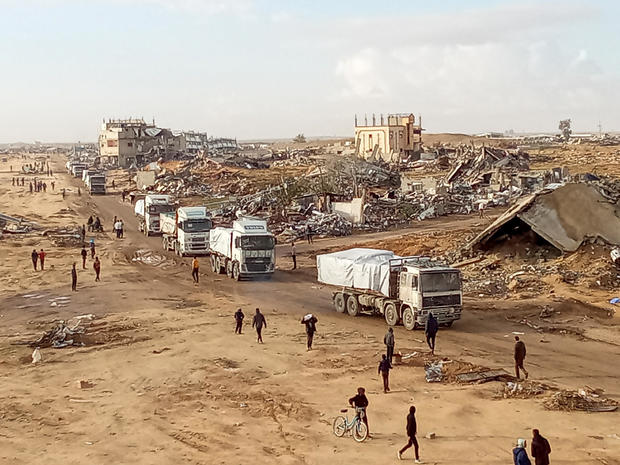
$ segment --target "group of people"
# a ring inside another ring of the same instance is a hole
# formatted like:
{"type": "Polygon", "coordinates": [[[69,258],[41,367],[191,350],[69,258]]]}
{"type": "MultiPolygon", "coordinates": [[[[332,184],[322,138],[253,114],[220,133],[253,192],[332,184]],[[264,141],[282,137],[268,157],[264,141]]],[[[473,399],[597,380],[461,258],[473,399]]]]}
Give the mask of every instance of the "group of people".
{"type": "MultiPolygon", "coordinates": [[[[256,308],[255,314],[253,318],[252,327],[255,328],[257,335],[257,343],[263,343],[262,334],[262,329],[267,327],[267,323],[265,318],[263,314],[261,313],[259,308],[256,308]]],[[[235,312],[234,317],[236,324],[235,330],[235,334],[242,334],[243,321],[245,316],[241,308],[240,308],[235,312]]]]}
{"type": "Polygon", "coordinates": [[[115,215],[113,223],[113,228],[115,232],[117,240],[118,239],[122,239],[124,234],[124,224],[122,219],[118,218],[115,215]]]}
{"type": "MultiPolygon", "coordinates": [[[[551,448],[548,440],[541,435],[538,429],[533,429],[531,434],[533,434],[530,451],[536,465],[550,465],[549,455],[551,454],[551,448]]],[[[526,450],[527,444],[526,440],[522,438],[518,438],[516,446],[513,450],[513,457],[514,465],[531,465],[531,462],[526,450]]]]}
{"type": "MultiPolygon", "coordinates": [[[[38,192],[46,192],[48,186],[46,182],[36,178],[29,181],[29,193],[38,192]]],[[[25,186],[25,181],[26,181],[24,177],[13,177],[12,180],[12,186],[25,186]]],[[[52,180],[50,184],[52,191],[55,190],[55,182],[52,180]]]]}
{"type": "MultiPolygon", "coordinates": [[[[91,238],[90,245],[90,251],[91,259],[93,259],[93,269],[95,273],[95,280],[96,282],[100,281],[101,266],[101,262],[99,258],[96,254],[95,242],[91,238]]],[[[76,263],[74,262],[72,266],[71,277],[72,275],[72,291],[77,291],[77,272],[76,263]]],[[[86,268],[86,262],[89,254],[87,250],[85,245],[83,245],[80,254],[82,261],[82,269],[85,270],[86,268]]]]}
{"type": "Polygon", "coordinates": [[[132,205],[134,204],[136,195],[135,194],[134,192],[129,192],[126,190],[124,190],[121,192],[122,202],[125,202],[127,197],[129,197],[129,200],[132,205]]]}
{"type": "Polygon", "coordinates": [[[88,231],[91,232],[102,232],[103,228],[102,227],[102,223],[99,217],[95,217],[94,219],[92,215],[91,215],[87,221],[88,231]]]}
{"type": "Polygon", "coordinates": [[[41,248],[39,252],[35,249],[34,248],[31,254],[31,258],[34,270],[37,271],[37,266],[39,263],[41,271],[42,270],[44,270],[46,252],[41,248]]]}

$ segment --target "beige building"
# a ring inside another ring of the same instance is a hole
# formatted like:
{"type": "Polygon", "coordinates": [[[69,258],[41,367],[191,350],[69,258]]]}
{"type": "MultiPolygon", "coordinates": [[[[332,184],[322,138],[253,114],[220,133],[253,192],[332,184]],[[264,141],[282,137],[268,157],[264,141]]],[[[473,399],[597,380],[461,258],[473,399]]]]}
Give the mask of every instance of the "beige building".
{"type": "Polygon", "coordinates": [[[157,130],[153,125],[149,125],[142,119],[128,119],[126,120],[109,120],[102,124],[99,135],[99,147],[100,157],[107,162],[114,163],[121,167],[128,167],[137,162],[137,158],[139,147],[139,140],[143,138],[147,135],[147,130],[157,130]]]}
{"type": "Polygon", "coordinates": [[[421,151],[422,135],[421,119],[416,123],[414,114],[390,114],[385,121],[382,114],[378,123],[374,114],[372,118],[372,126],[366,120],[363,125],[358,124],[357,115],[355,119],[355,143],[357,156],[370,160],[382,160],[389,163],[397,163],[412,156],[418,156],[421,151]]]}

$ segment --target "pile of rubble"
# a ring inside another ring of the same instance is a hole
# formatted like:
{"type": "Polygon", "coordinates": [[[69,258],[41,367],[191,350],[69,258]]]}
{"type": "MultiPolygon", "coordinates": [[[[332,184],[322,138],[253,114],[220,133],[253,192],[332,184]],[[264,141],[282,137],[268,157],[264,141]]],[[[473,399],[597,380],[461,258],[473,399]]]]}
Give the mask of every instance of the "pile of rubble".
{"type": "Polygon", "coordinates": [[[578,391],[571,391],[563,390],[555,393],[543,402],[544,407],[549,410],[571,411],[604,412],[609,412],[617,410],[619,403],[614,400],[602,397],[603,390],[595,389],[586,386],[578,391]]]}
{"type": "Polygon", "coordinates": [[[271,229],[277,234],[279,241],[287,242],[304,238],[308,230],[315,236],[323,237],[332,236],[344,236],[351,235],[353,230],[353,224],[343,217],[335,213],[325,214],[315,211],[312,215],[295,223],[295,225],[285,227],[281,232],[278,232],[278,225],[271,229]]]}
{"type": "Polygon", "coordinates": [[[498,397],[505,398],[518,398],[525,399],[538,396],[544,394],[550,387],[540,383],[529,381],[524,381],[520,382],[514,381],[510,381],[501,386],[498,397]]]}
{"type": "Polygon", "coordinates": [[[83,241],[81,233],[81,228],[76,224],[66,226],[52,229],[48,229],[42,232],[42,235],[48,237],[54,246],[61,247],[78,247],[82,245],[83,241]]]}
{"type": "Polygon", "coordinates": [[[31,347],[46,348],[44,347],[63,348],[71,346],[85,346],[82,337],[86,331],[86,324],[95,318],[94,314],[89,314],[76,317],[66,322],[60,319],[53,328],[43,334],[39,339],[26,342],[31,347]]]}
{"type": "Polygon", "coordinates": [[[474,185],[483,182],[485,174],[489,176],[495,171],[514,172],[525,171],[529,170],[529,155],[525,152],[518,150],[509,150],[498,148],[481,146],[483,147],[460,146],[457,150],[456,155],[452,162],[452,167],[445,179],[448,184],[459,184],[474,185]]]}

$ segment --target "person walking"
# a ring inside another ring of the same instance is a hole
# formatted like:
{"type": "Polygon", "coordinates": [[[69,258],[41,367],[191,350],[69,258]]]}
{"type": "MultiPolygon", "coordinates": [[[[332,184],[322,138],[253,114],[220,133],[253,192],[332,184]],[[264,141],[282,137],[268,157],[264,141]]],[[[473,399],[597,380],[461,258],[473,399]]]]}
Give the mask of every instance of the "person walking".
{"type": "Polygon", "coordinates": [[[83,223],[81,230],[81,240],[83,244],[85,240],[86,229],[84,224],[83,223]]]}
{"type": "Polygon", "coordinates": [[[242,334],[242,332],[243,320],[245,316],[241,308],[240,308],[235,312],[234,316],[236,324],[235,330],[235,334],[242,334]]]}
{"type": "Polygon", "coordinates": [[[519,438],[516,446],[513,450],[513,457],[514,465],[531,465],[531,462],[527,454],[526,447],[526,443],[525,439],[519,438]]]}
{"type": "Polygon", "coordinates": [[[94,220],[92,216],[92,214],[87,221],[88,230],[89,232],[92,231],[92,228],[94,220]]]}
{"type": "Polygon", "coordinates": [[[395,342],[394,336],[393,329],[391,326],[384,337],[384,343],[386,346],[386,352],[387,358],[391,364],[392,362],[394,350],[395,342]]]}
{"type": "Polygon", "coordinates": [[[56,190],[55,189],[55,182],[53,181],[52,180],[50,184],[51,184],[52,191],[56,190]]]}
{"type": "Polygon", "coordinates": [[[256,328],[257,336],[257,342],[263,343],[262,334],[263,325],[266,329],[267,325],[266,320],[264,316],[257,307],[256,309],[256,313],[253,318],[252,328],[256,328]]]}
{"type": "Polygon", "coordinates": [[[390,391],[389,384],[389,372],[392,366],[386,355],[387,354],[382,354],[382,359],[379,363],[378,370],[378,374],[382,374],[381,375],[383,379],[383,383],[384,393],[388,393],[390,391]]]}
{"type": "Polygon", "coordinates": [[[524,367],[524,360],[526,356],[526,347],[523,341],[520,341],[519,336],[515,336],[514,358],[515,360],[515,371],[517,379],[520,379],[520,368],[525,374],[525,379],[528,379],[529,373],[524,367]]]}
{"type": "Polygon", "coordinates": [[[122,200],[123,204],[124,203],[126,198],[127,192],[126,190],[123,190],[121,194],[122,200]]]}
{"type": "Polygon", "coordinates": [[[98,256],[97,255],[93,264],[93,268],[96,274],[95,282],[96,281],[100,281],[101,262],[100,261],[98,256]]]}
{"type": "Polygon", "coordinates": [[[532,429],[533,436],[531,444],[531,454],[535,461],[535,465],[550,465],[549,456],[551,449],[548,440],[541,435],[538,429],[532,429]]]}
{"type": "Polygon", "coordinates": [[[82,269],[86,269],[86,261],[88,253],[86,250],[85,246],[83,246],[81,252],[80,252],[82,260],[82,269]]]}
{"type": "Polygon", "coordinates": [[[95,245],[94,239],[92,239],[90,240],[90,244],[91,258],[93,258],[94,260],[96,250],[95,245]]]}
{"type": "Polygon", "coordinates": [[[296,243],[292,242],[291,247],[291,252],[293,264],[293,266],[292,270],[294,270],[297,268],[296,253],[296,249],[295,244],[296,243]]]}
{"type": "Polygon", "coordinates": [[[437,334],[439,326],[437,320],[431,312],[429,312],[425,325],[425,330],[426,340],[428,345],[431,350],[431,354],[434,355],[436,334],[437,334]]]}
{"type": "Polygon", "coordinates": [[[43,272],[44,269],[44,265],[46,254],[43,249],[40,249],[39,256],[40,267],[43,272]]]}
{"type": "Polygon", "coordinates": [[[312,314],[307,314],[301,319],[301,324],[305,324],[307,337],[307,349],[308,351],[312,350],[313,338],[316,331],[316,324],[319,320],[312,314]]]}
{"type": "Polygon", "coordinates": [[[72,291],[77,291],[77,276],[76,263],[74,262],[72,266],[71,276],[72,278],[72,291]]]}
{"type": "Polygon", "coordinates": [[[29,190],[32,195],[33,192],[33,185],[31,181],[29,184],[29,190]]]}
{"type": "Polygon", "coordinates": [[[195,256],[192,261],[192,277],[195,284],[198,285],[199,283],[199,262],[196,256],[195,256]]]}
{"type": "Polygon", "coordinates": [[[486,207],[486,201],[482,200],[481,200],[479,204],[479,218],[483,219],[484,217],[485,219],[485,212],[484,214],[486,207]]]}
{"type": "Polygon", "coordinates": [[[313,243],[312,230],[310,226],[311,225],[306,225],[306,229],[305,231],[308,244],[312,244],[313,243]]]}
{"type": "Polygon", "coordinates": [[[415,406],[410,406],[409,414],[407,415],[407,419],[406,432],[408,439],[408,443],[396,453],[399,460],[403,460],[402,455],[406,450],[413,446],[415,455],[415,463],[422,463],[419,458],[419,447],[418,442],[416,437],[417,433],[417,422],[415,416],[416,410],[415,406]]]}
{"type": "Polygon", "coordinates": [[[37,269],[37,264],[39,255],[38,254],[36,250],[37,249],[33,249],[31,256],[32,261],[34,270],[36,271],[37,269]]]}
{"type": "Polygon", "coordinates": [[[118,239],[120,238],[120,222],[115,218],[113,225],[113,226],[117,240],[118,239]]]}
{"type": "Polygon", "coordinates": [[[124,223],[122,219],[119,220],[120,226],[120,237],[121,239],[124,238],[124,223]]]}
{"type": "Polygon", "coordinates": [[[369,404],[367,397],[365,395],[365,388],[359,387],[355,396],[349,399],[348,403],[356,409],[356,416],[360,416],[362,421],[366,425],[367,429],[368,436],[370,439],[370,433],[368,421],[367,416],[367,408],[369,404]]]}

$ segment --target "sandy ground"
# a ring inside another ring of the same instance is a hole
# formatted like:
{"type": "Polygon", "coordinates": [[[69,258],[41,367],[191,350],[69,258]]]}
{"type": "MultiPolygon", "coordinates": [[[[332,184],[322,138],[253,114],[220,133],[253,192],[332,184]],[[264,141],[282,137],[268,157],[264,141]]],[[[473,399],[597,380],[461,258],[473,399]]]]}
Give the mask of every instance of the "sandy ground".
{"type": "MultiPolygon", "coordinates": [[[[91,259],[79,274],[78,293],[70,290],[70,264],[79,260],[79,247],[56,247],[43,235],[4,237],[0,242],[0,463],[25,464],[137,463],[241,464],[250,461],[263,464],[396,463],[396,450],[405,443],[405,418],[410,404],[417,405],[421,455],[425,463],[512,464],[511,450],[517,437],[530,438],[530,428],[539,428],[551,443],[553,464],[620,464],[620,430],[617,414],[545,411],[541,398],[505,399],[497,395],[503,384],[498,382],[475,385],[425,383],[422,357],[413,357],[392,371],[392,393],[383,394],[376,370],[386,326],[381,319],[369,317],[352,318],[332,312],[330,290],[315,283],[312,257],[315,251],[432,230],[457,230],[475,219],[455,218],[423,223],[406,231],[316,241],[313,246],[299,245],[301,269],[291,273],[285,247],[279,250],[279,268],[272,281],[235,282],[209,273],[204,259],[200,286],[192,286],[188,262],[161,252],[161,239],[141,235],[129,206],[121,204],[117,195],[93,198],[75,188],[80,184],[61,169],[62,158],[54,158],[56,191],[37,195],[11,185],[10,163],[15,171],[21,162],[13,158],[0,165],[0,212],[34,219],[47,228],[84,223],[89,214],[99,214],[109,232],[114,214],[125,219],[126,239],[116,240],[108,233],[93,235],[102,261],[102,281],[95,284],[91,259]],[[88,344],[83,348],[42,349],[42,363],[30,364],[32,348],[18,343],[35,339],[57,320],[91,313],[96,315],[88,331],[88,344]],[[371,439],[359,445],[349,437],[338,439],[331,433],[331,422],[359,386],[368,388],[371,439]],[[311,311],[319,318],[315,349],[307,353],[301,317],[311,311]],[[268,321],[264,345],[257,344],[249,323],[255,307],[261,307],[268,321]],[[29,253],[35,248],[49,251],[45,272],[33,272],[29,253]],[[234,335],[233,311],[242,306],[247,316],[243,335],[234,335]],[[151,250],[152,264],[131,261],[151,250]],[[423,438],[429,431],[437,434],[434,440],[423,438]],[[66,199],[58,192],[66,187],[66,199]]],[[[527,365],[533,380],[560,388],[577,389],[585,385],[604,389],[607,397],[619,400],[620,347],[609,338],[578,337],[561,331],[540,333],[515,322],[514,316],[527,313],[530,302],[469,298],[462,320],[438,335],[438,357],[493,368],[512,368],[512,331],[522,332],[528,348],[527,365]]],[[[426,353],[422,333],[396,328],[396,351],[426,353]]],[[[600,331],[615,331],[616,318],[607,322],[594,319],[600,331]]],[[[567,312],[578,316],[588,308],[566,308],[567,312]]]]}

